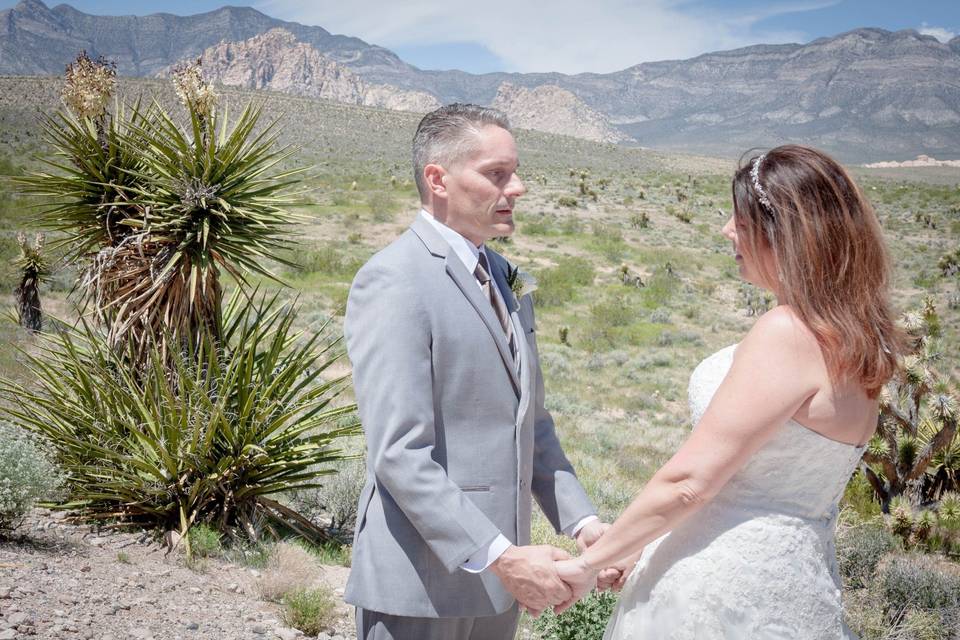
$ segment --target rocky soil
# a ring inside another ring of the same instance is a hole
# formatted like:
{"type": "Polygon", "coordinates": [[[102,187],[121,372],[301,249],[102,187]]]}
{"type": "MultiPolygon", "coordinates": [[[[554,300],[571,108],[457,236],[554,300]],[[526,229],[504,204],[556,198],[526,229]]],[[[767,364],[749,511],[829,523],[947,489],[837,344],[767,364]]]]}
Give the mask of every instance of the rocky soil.
{"type": "MultiPolygon", "coordinates": [[[[117,532],[65,523],[61,514],[37,509],[10,538],[0,541],[0,640],[129,640],[222,640],[226,639],[287,640],[305,637],[300,631],[283,626],[281,607],[257,598],[257,570],[210,558],[194,569],[187,567],[181,554],[169,553],[147,533],[117,532]]],[[[326,640],[355,640],[351,609],[340,601],[334,627],[316,637],[326,640]]],[[[324,566],[321,580],[341,597],[349,569],[337,566],[324,566]]]]}

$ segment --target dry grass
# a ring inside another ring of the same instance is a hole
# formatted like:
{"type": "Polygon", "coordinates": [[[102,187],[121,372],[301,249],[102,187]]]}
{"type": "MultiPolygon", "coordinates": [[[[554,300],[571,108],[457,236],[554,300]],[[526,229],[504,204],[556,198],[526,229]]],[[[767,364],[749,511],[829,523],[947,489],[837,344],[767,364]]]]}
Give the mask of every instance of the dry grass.
{"type": "Polygon", "coordinates": [[[284,542],[279,542],[272,549],[265,569],[257,582],[257,590],[262,599],[274,602],[281,602],[287,595],[299,591],[307,590],[315,584],[320,574],[320,568],[312,555],[300,546],[284,542]]]}

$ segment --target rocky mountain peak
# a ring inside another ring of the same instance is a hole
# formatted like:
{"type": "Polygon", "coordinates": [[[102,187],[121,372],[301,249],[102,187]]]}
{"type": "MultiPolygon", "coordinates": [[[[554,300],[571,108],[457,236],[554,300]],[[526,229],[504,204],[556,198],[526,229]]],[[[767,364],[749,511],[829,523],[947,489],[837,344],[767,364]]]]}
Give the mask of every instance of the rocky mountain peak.
{"type": "Polygon", "coordinates": [[[616,143],[631,139],[613,127],[602,113],[591,108],[573,93],[555,85],[541,85],[531,89],[506,82],[502,82],[491,105],[508,114],[513,126],[572,136],[596,141],[616,143]]]}
{"type": "MultiPolygon", "coordinates": [[[[216,83],[253,89],[265,89],[331,100],[338,102],[407,111],[424,112],[440,106],[436,98],[424,92],[405,90],[390,86],[368,83],[345,66],[326,56],[309,43],[299,41],[295,34],[285,28],[274,28],[264,33],[239,42],[224,41],[203,51],[201,58],[205,77],[216,83]]],[[[158,75],[166,75],[171,71],[168,67],[158,75]]]]}

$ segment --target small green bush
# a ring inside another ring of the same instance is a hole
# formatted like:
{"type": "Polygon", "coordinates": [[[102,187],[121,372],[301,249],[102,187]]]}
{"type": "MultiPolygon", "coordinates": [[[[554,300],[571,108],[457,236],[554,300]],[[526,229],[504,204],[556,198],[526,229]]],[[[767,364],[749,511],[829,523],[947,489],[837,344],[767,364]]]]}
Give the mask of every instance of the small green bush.
{"type": "Polygon", "coordinates": [[[302,274],[319,273],[334,276],[353,276],[362,264],[358,258],[345,256],[337,247],[330,245],[324,245],[313,249],[302,247],[295,250],[290,259],[294,264],[296,272],[302,274]]]}
{"type": "Polygon", "coordinates": [[[534,628],[543,640],[601,640],[617,600],[617,594],[608,591],[602,592],[594,591],[558,616],[548,610],[534,622],[534,628]]]}
{"type": "Polygon", "coordinates": [[[593,267],[588,260],[578,257],[566,257],[559,260],[556,267],[538,271],[535,275],[537,282],[537,288],[533,294],[535,302],[538,306],[557,306],[572,301],[578,288],[593,284],[595,272],[593,267]]]}
{"type": "Polygon", "coordinates": [[[658,268],[641,291],[641,306],[645,309],[653,311],[669,305],[679,287],[680,281],[672,272],[672,267],[658,268]]]}
{"type": "Polygon", "coordinates": [[[0,530],[16,528],[22,518],[37,501],[50,497],[60,484],[60,478],[58,470],[45,456],[37,446],[34,438],[18,427],[0,421],[0,530]]]}
{"type": "Polygon", "coordinates": [[[328,590],[321,587],[294,590],[284,598],[284,610],[282,614],[284,623],[288,626],[298,629],[308,636],[315,636],[332,626],[335,607],[334,599],[328,590]]]}
{"type": "Polygon", "coordinates": [[[373,220],[380,223],[387,222],[391,222],[395,219],[399,207],[393,195],[387,192],[375,192],[367,198],[367,206],[369,210],[373,215],[373,220]]]}
{"type": "Polygon", "coordinates": [[[322,544],[313,544],[306,540],[301,539],[294,542],[313,556],[320,564],[327,565],[336,565],[350,568],[352,559],[352,547],[348,544],[343,544],[333,541],[326,542],[322,544]]]}
{"type": "Polygon", "coordinates": [[[529,221],[525,220],[522,225],[522,230],[524,234],[530,235],[543,236],[551,234],[553,229],[550,219],[543,215],[538,215],[537,217],[529,221]]]}
{"type": "Polygon", "coordinates": [[[612,225],[594,223],[592,227],[593,238],[590,243],[590,248],[599,253],[612,262],[618,262],[622,260],[627,247],[621,229],[612,225]]]}
{"type": "Polygon", "coordinates": [[[219,555],[222,549],[221,534],[211,527],[202,523],[192,527],[188,534],[192,553],[197,557],[204,558],[219,555]]]}

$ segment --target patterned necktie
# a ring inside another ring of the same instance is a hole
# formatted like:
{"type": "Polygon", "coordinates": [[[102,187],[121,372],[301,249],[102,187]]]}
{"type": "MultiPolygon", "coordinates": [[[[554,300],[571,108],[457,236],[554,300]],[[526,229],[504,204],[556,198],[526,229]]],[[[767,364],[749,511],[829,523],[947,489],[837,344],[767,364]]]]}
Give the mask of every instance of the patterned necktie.
{"type": "Polygon", "coordinates": [[[512,357],[516,358],[516,351],[512,323],[504,302],[495,283],[492,283],[489,273],[489,266],[484,252],[480,252],[478,261],[474,274],[481,286],[483,293],[488,299],[505,333],[512,357]]]}

